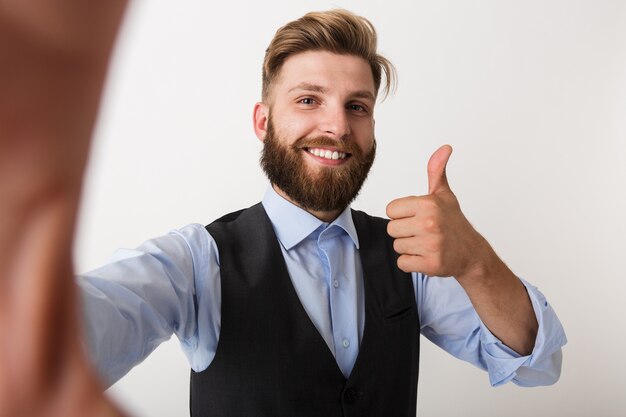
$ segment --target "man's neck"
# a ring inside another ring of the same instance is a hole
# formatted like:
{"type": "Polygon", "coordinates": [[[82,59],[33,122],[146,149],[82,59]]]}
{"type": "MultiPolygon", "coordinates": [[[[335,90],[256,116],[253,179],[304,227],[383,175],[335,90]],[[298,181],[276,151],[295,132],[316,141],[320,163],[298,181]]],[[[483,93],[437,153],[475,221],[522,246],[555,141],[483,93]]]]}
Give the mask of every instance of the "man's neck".
{"type": "Polygon", "coordinates": [[[282,190],[276,185],[272,184],[273,189],[282,197],[296,206],[301,208],[324,222],[329,223],[333,221],[341,214],[342,210],[320,211],[314,210],[304,207],[296,202],[292,199],[282,190]]]}

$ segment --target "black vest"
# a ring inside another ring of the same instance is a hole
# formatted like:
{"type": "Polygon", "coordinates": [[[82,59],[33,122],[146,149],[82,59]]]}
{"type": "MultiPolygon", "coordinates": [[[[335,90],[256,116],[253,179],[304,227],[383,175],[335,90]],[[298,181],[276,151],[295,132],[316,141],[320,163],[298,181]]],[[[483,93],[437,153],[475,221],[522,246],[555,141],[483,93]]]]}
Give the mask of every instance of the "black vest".
{"type": "Polygon", "coordinates": [[[219,252],[222,291],[221,329],[215,358],[207,369],[201,372],[191,372],[190,410],[193,417],[217,416],[222,417],[257,417],[408,416],[415,417],[419,360],[419,323],[410,275],[397,268],[391,240],[386,232],[386,220],[369,216],[362,212],[351,211],[359,239],[364,278],[365,308],[365,325],[358,356],[350,377],[346,380],[328,347],[303,308],[291,281],[276,237],[270,221],[260,203],[251,208],[227,215],[206,227],[216,242],[219,252]]]}

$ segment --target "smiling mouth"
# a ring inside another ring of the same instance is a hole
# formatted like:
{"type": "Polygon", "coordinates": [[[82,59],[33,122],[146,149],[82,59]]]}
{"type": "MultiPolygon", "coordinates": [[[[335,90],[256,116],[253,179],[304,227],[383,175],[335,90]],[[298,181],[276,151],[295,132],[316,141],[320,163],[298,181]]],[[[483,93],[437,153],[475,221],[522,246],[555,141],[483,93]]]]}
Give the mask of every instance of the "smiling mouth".
{"type": "Polygon", "coordinates": [[[348,158],[351,154],[344,152],[322,148],[304,148],[305,151],[315,156],[326,159],[331,160],[342,160],[348,158]]]}

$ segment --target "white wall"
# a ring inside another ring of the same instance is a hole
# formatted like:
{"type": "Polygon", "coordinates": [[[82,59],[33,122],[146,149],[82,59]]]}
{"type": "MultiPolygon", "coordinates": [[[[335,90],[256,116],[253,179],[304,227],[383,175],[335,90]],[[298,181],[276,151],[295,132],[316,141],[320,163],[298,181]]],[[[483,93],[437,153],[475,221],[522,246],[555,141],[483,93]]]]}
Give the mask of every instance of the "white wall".
{"type": "MultiPolygon", "coordinates": [[[[426,160],[442,142],[455,146],[448,176],[467,216],[491,242],[516,273],[538,285],[557,310],[568,336],[561,382],[551,387],[525,390],[512,385],[492,390],[484,373],[443,353],[425,340],[421,361],[418,416],[626,416],[625,375],[626,319],[624,271],[626,187],[626,2],[618,0],[440,1],[315,1],[175,2],[136,1],[130,9],[113,64],[89,168],[76,249],[78,271],[85,271],[103,264],[116,247],[132,247],[144,240],[192,222],[207,223],[224,213],[259,201],[267,184],[257,162],[261,147],[251,128],[252,105],[259,99],[261,61],[266,47],[278,26],[309,11],[341,6],[372,19],[380,34],[380,50],[396,64],[401,78],[397,94],[377,107],[378,160],[356,206],[379,216],[392,198],[426,192],[426,160]]],[[[136,416],[182,416],[188,413],[188,367],[176,341],[172,339],[109,391],[136,416]]]]}

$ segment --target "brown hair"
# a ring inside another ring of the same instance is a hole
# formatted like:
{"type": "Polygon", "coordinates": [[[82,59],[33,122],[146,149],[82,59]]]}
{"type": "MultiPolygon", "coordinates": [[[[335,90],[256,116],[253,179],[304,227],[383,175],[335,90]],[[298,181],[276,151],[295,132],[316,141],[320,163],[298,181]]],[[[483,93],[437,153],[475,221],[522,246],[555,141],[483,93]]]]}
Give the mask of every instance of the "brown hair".
{"type": "Polygon", "coordinates": [[[262,94],[263,100],[267,99],[271,84],[276,78],[284,62],[289,56],[299,53],[312,50],[321,50],[344,55],[354,55],[365,59],[370,65],[373,75],[376,93],[379,91],[383,72],[385,77],[384,94],[385,98],[396,87],[396,70],[390,61],[377,53],[377,36],[375,28],[369,20],[342,9],[336,9],[323,12],[311,12],[298,19],[279,28],[266,51],[263,65],[262,84],[262,94]]]}

